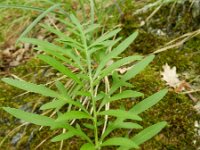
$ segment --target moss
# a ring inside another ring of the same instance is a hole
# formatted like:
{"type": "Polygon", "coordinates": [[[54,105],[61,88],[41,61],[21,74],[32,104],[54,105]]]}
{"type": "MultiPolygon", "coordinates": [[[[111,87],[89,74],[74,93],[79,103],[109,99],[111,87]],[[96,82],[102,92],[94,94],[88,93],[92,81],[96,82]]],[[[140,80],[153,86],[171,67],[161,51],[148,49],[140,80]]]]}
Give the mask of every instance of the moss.
{"type": "MultiPolygon", "coordinates": [[[[186,95],[182,95],[175,93],[171,90],[163,100],[141,115],[143,119],[142,125],[146,127],[163,120],[168,121],[168,126],[159,134],[149,141],[142,145],[141,149],[148,150],[161,150],[159,149],[168,150],[195,150],[197,146],[193,144],[193,140],[198,140],[194,132],[194,121],[200,119],[196,112],[195,113],[191,100],[186,95]]],[[[165,19],[170,15],[168,10],[171,8],[171,5],[164,6],[152,19],[153,19],[148,25],[141,28],[139,27],[140,21],[145,19],[149,15],[148,13],[138,17],[132,15],[133,11],[138,7],[144,5],[142,2],[137,6],[131,1],[126,1],[124,5],[120,7],[124,10],[124,15],[120,18],[121,20],[123,30],[120,34],[124,36],[130,35],[134,31],[139,28],[140,34],[134,43],[123,55],[126,56],[138,53],[143,54],[149,54],[169,41],[175,37],[159,37],[154,34],[148,32],[148,27],[164,29],[168,28],[170,32],[175,32],[179,37],[179,34],[195,30],[197,25],[192,26],[194,22],[191,18],[191,14],[187,12],[187,15],[182,15],[181,19],[177,21],[177,16],[182,9],[182,7],[178,6],[177,10],[169,20],[165,19]],[[160,21],[155,21],[157,17],[160,21]],[[170,23],[173,26],[169,26],[170,23]]],[[[155,59],[145,71],[138,75],[131,81],[134,86],[134,90],[139,91],[144,93],[146,97],[166,87],[165,83],[160,80],[160,71],[162,66],[167,63],[171,66],[176,66],[178,71],[181,72],[194,70],[196,75],[200,73],[198,68],[200,64],[200,52],[199,54],[200,42],[199,37],[195,37],[189,41],[180,49],[172,49],[158,54],[155,59]]],[[[47,141],[38,149],[59,149],[60,143],[51,143],[50,139],[54,136],[54,132],[45,127],[39,132],[37,127],[33,125],[28,125],[25,130],[25,134],[17,146],[17,149],[25,149],[26,147],[31,133],[35,130],[34,137],[30,143],[30,149],[34,149],[41,141],[47,138],[47,141]]],[[[23,91],[0,82],[0,94],[1,106],[19,107],[28,102],[42,102],[43,99],[39,99],[35,94],[29,94],[19,98],[11,99],[23,91]]],[[[42,63],[36,59],[32,59],[25,64],[10,70],[12,74],[16,74],[16,75],[32,82],[45,83],[53,79],[49,77],[44,77],[44,71],[41,67],[42,63]],[[25,76],[29,73],[31,73],[29,76],[25,76]]],[[[13,117],[1,110],[0,113],[1,118],[0,123],[1,124],[0,140],[7,135],[9,131],[15,128],[15,127],[21,123],[13,117]]],[[[64,149],[77,150],[85,142],[76,137],[64,142],[64,149]]],[[[117,22],[119,18],[119,14],[113,13],[117,15],[108,20],[109,25],[106,25],[108,28],[117,22]]],[[[1,148],[4,149],[14,149],[14,146],[10,145],[11,136],[5,142],[1,148]]],[[[113,136],[124,135],[128,133],[123,130],[119,130],[112,133],[113,136]]],[[[126,107],[129,108],[141,99],[137,99],[137,101],[132,101],[125,103],[126,107]]],[[[116,102],[114,108],[119,106],[116,102]]],[[[117,12],[115,8],[113,8],[113,12],[117,12]]],[[[113,148],[104,148],[107,149],[115,149],[113,148]]],[[[38,111],[38,104],[36,111],[38,111]]]]}

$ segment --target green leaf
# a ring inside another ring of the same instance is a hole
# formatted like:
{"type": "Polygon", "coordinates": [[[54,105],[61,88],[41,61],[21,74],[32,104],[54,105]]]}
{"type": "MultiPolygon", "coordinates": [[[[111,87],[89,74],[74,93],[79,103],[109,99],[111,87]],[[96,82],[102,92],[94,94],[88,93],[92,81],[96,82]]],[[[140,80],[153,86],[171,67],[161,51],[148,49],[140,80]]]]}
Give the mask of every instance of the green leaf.
{"type": "Polygon", "coordinates": [[[120,54],[134,41],[138,34],[138,32],[135,32],[132,34],[122,42],[115,48],[109,53],[108,53],[100,63],[96,71],[95,76],[96,77],[98,76],[103,67],[105,67],[105,66],[109,60],[113,58],[118,56],[120,54]]]}
{"type": "Polygon", "coordinates": [[[106,115],[113,116],[125,119],[130,119],[140,121],[143,119],[137,115],[136,114],[131,112],[118,109],[114,110],[110,109],[111,110],[104,111],[97,113],[100,115],[106,115]]]}
{"type": "Polygon", "coordinates": [[[118,100],[119,99],[130,98],[134,98],[144,96],[144,94],[136,91],[130,90],[124,90],[126,91],[122,91],[121,93],[113,95],[110,99],[109,102],[112,101],[118,100]]]}
{"type": "Polygon", "coordinates": [[[46,53],[51,55],[61,60],[66,63],[73,65],[78,68],[78,66],[68,58],[64,56],[62,56],[64,55],[56,51],[50,50],[46,48],[40,47],[37,48],[34,48],[34,50],[43,51],[47,52],[46,53]]]}
{"type": "Polygon", "coordinates": [[[114,125],[115,128],[119,128],[130,129],[140,129],[144,128],[140,125],[136,123],[128,122],[119,122],[119,123],[114,125]]]}
{"type": "Polygon", "coordinates": [[[14,8],[26,10],[32,10],[42,12],[46,11],[45,10],[45,9],[37,7],[28,6],[24,5],[10,5],[12,4],[6,5],[2,4],[1,3],[0,8],[12,8],[13,9],[14,8]]]}
{"type": "Polygon", "coordinates": [[[27,122],[32,123],[37,125],[46,126],[51,126],[55,123],[54,119],[44,116],[32,113],[30,113],[23,111],[22,110],[8,107],[3,107],[4,110],[17,118],[18,118],[27,122]]]}
{"type": "Polygon", "coordinates": [[[48,31],[51,31],[49,32],[53,33],[58,36],[58,37],[63,38],[67,37],[66,34],[65,34],[59,30],[55,28],[52,27],[52,26],[44,24],[40,24],[42,27],[48,31]]]}
{"type": "Polygon", "coordinates": [[[101,141],[102,140],[107,136],[114,130],[119,128],[130,129],[142,129],[143,127],[136,123],[128,122],[123,122],[124,119],[120,118],[117,118],[114,122],[110,122],[108,125],[108,126],[105,131],[101,137],[101,141]]]}
{"type": "Polygon", "coordinates": [[[38,58],[42,60],[47,63],[60,72],[74,80],[75,82],[81,85],[83,85],[83,83],[78,79],[80,78],[77,78],[75,74],[70,71],[72,70],[70,70],[61,63],[55,59],[49,56],[45,55],[38,55],[38,58]]]}
{"type": "Polygon", "coordinates": [[[132,87],[134,86],[132,84],[127,82],[122,79],[121,78],[118,74],[119,73],[115,72],[112,74],[113,82],[113,84],[110,90],[108,95],[112,95],[119,87],[124,87],[122,86],[127,87],[133,88],[132,87]]]}
{"type": "Polygon", "coordinates": [[[102,77],[109,75],[113,71],[118,68],[125,64],[127,64],[136,60],[141,60],[142,57],[140,56],[128,56],[130,57],[126,57],[119,60],[115,62],[103,70],[102,71],[100,75],[102,77]]]}
{"type": "Polygon", "coordinates": [[[96,150],[95,146],[93,144],[89,143],[86,143],[82,145],[80,149],[81,150],[96,150]]]}
{"type": "Polygon", "coordinates": [[[139,148],[137,144],[131,140],[127,138],[121,137],[113,137],[115,138],[111,138],[102,143],[101,146],[125,146],[127,148],[139,148]]]}
{"type": "Polygon", "coordinates": [[[138,145],[139,145],[150,139],[154,136],[158,134],[167,124],[167,122],[163,121],[164,122],[160,122],[155,124],[151,126],[146,128],[130,139],[132,140],[132,141],[138,145]]]}
{"type": "Polygon", "coordinates": [[[80,137],[81,138],[86,140],[90,143],[92,143],[91,139],[79,128],[81,127],[77,125],[76,127],[78,128],[75,128],[66,122],[56,122],[58,123],[54,125],[52,129],[61,128],[63,128],[69,131],[73,134],[80,137]]]}
{"type": "Polygon", "coordinates": [[[43,12],[29,25],[23,32],[17,40],[17,44],[21,39],[21,38],[25,36],[26,34],[32,30],[34,26],[36,26],[37,23],[45,17],[48,13],[57,8],[61,5],[60,4],[56,4],[52,6],[43,12]]]}
{"type": "Polygon", "coordinates": [[[40,94],[46,96],[59,98],[61,96],[58,93],[42,85],[38,85],[24,81],[20,80],[12,79],[8,78],[4,78],[1,80],[11,85],[24,90],[31,92],[40,94]]]}
{"type": "Polygon", "coordinates": [[[89,129],[94,130],[94,125],[92,124],[87,123],[83,123],[83,126],[89,129]]]}
{"type": "Polygon", "coordinates": [[[100,26],[99,24],[91,24],[93,25],[89,25],[85,31],[84,30],[85,34],[87,34],[94,31],[95,30],[101,27],[100,26]]]}
{"type": "Polygon", "coordinates": [[[107,97],[106,96],[99,107],[100,109],[106,104],[110,102],[111,102],[122,99],[129,98],[134,98],[142,96],[144,96],[144,94],[142,93],[130,90],[126,90],[124,91],[120,92],[122,93],[116,94],[109,98],[107,97]]]}
{"type": "Polygon", "coordinates": [[[58,18],[56,19],[67,26],[67,30],[72,33],[73,33],[77,36],[81,36],[80,35],[77,31],[77,26],[76,26],[68,21],[69,20],[65,20],[63,19],[58,18]]]}
{"type": "Polygon", "coordinates": [[[55,109],[53,108],[59,109],[64,106],[67,102],[68,101],[60,100],[55,100],[51,102],[49,102],[47,103],[42,105],[40,108],[42,110],[51,109],[55,109]]]}
{"type": "Polygon", "coordinates": [[[84,112],[80,111],[69,111],[71,112],[67,112],[57,118],[56,121],[59,121],[57,122],[61,121],[65,121],[75,119],[92,119],[90,115],[84,112]]]}
{"type": "Polygon", "coordinates": [[[124,74],[122,78],[125,82],[126,81],[132,78],[142,71],[146,66],[148,66],[149,63],[153,60],[155,56],[153,55],[151,55],[147,57],[140,61],[129,70],[125,73],[125,76],[124,74]]]}
{"type": "MultiPolygon", "coordinates": [[[[55,55],[55,52],[65,55],[75,61],[79,68],[83,70],[82,66],[81,65],[79,58],[80,60],[80,58],[73,53],[72,52],[70,49],[65,49],[56,45],[53,44],[46,41],[32,38],[22,38],[21,41],[28,43],[30,43],[34,45],[38,45],[37,46],[42,48],[42,50],[53,55],[54,56],[58,57],[58,55],[55,55]]],[[[64,59],[62,58],[61,58],[62,61],[64,59]]],[[[58,58],[60,59],[60,57],[58,58]]]]}
{"type": "Polygon", "coordinates": [[[52,142],[56,142],[69,139],[70,138],[76,135],[72,132],[68,131],[67,133],[63,133],[59,135],[52,138],[51,140],[52,142]]]}
{"type": "Polygon", "coordinates": [[[139,114],[143,112],[157,103],[166,95],[168,91],[167,89],[164,89],[150,96],[137,104],[130,109],[130,111],[136,114],[139,114]]]}
{"type": "Polygon", "coordinates": [[[76,15],[70,14],[70,18],[73,24],[76,25],[80,32],[81,33],[83,34],[82,26],[79,21],[75,16],[76,15]]]}
{"type": "Polygon", "coordinates": [[[96,41],[92,43],[89,47],[92,47],[99,44],[100,43],[114,36],[119,32],[122,30],[120,29],[115,29],[115,30],[108,32],[100,36],[96,41]]]}

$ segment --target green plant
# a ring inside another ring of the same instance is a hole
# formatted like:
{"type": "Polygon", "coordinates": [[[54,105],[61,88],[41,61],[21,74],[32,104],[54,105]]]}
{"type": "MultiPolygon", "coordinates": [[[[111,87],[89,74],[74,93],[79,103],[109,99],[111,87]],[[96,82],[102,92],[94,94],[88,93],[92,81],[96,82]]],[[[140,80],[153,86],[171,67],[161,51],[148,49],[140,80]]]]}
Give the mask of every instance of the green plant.
{"type": "Polygon", "coordinates": [[[52,130],[63,129],[64,132],[52,138],[53,142],[65,140],[75,136],[77,136],[88,142],[82,145],[81,150],[98,150],[106,146],[118,146],[120,150],[124,149],[139,148],[140,145],[158,133],[166,125],[165,121],[157,123],[143,130],[134,136],[129,138],[125,137],[110,137],[110,133],[121,128],[129,130],[136,129],[142,129],[142,126],[134,122],[143,121],[139,114],[151,107],[164,97],[167,92],[166,89],[160,91],[147,98],[133,106],[127,111],[123,103],[116,109],[110,108],[111,104],[115,105],[118,100],[131,98],[142,97],[142,93],[131,90],[133,86],[128,81],[144,69],[153,59],[154,55],[143,57],[138,55],[121,58],[119,55],[134,41],[138,34],[137,31],[124,40],[120,38],[115,38],[120,29],[115,29],[105,33],[99,37],[95,38],[101,26],[93,21],[81,24],[74,15],[70,15],[70,22],[63,19],[58,19],[67,26],[67,31],[70,36],[53,27],[46,25],[41,25],[47,30],[57,35],[58,38],[55,40],[55,44],[42,40],[30,38],[21,38],[22,42],[30,43],[38,46],[34,49],[45,52],[37,57],[45,62],[61,73],[66,76],[67,80],[71,82],[71,86],[65,86],[65,80],[56,81],[56,86],[57,90],[53,90],[43,85],[38,85],[21,80],[6,78],[1,79],[6,83],[27,91],[40,94],[44,96],[53,97],[52,101],[42,105],[40,109],[43,110],[51,109],[55,111],[58,116],[50,117],[37,114],[21,111],[23,110],[7,107],[2,107],[5,111],[22,120],[42,126],[49,126],[52,130]],[[116,70],[126,65],[130,67],[124,74],[119,74],[116,70]],[[85,129],[93,131],[93,136],[89,136],[82,130],[85,129]],[[72,72],[74,68],[78,73],[72,72]]]}

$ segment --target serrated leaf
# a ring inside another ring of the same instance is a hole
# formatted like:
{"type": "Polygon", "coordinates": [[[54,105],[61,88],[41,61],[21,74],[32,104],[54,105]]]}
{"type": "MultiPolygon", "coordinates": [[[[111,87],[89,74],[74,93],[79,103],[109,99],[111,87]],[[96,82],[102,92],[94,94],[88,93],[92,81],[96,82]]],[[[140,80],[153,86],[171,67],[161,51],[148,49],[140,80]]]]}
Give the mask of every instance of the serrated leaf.
{"type": "Polygon", "coordinates": [[[40,94],[46,96],[59,98],[61,96],[58,93],[48,88],[43,85],[38,85],[31,83],[21,80],[12,79],[8,78],[4,78],[1,80],[11,85],[24,90],[31,92],[40,94]]]}
{"type": "Polygon", "coordinates": [[[80,111],[69,111],[71,112],[67,112],[57,118],[56,121],[59,121],[57,122],[61,121],[65,121],[75,119],[91,119],[92,117],[88,114],[84,112],[80,111]]]}
{"type": "Polygon", "coordinates": [[[110,109],[110,110],[99,112],[98,115],[105,115],[112,116],[125,119],[130,119],[140,121],[143,119],[137,115],[136,114],[131,112],[118,109],[114,110],[110,109]]]}
{"type": "Polygon", "coordinates": [[[3,107],[4,110],[17,118],[27,122],[32,123],[37,125],[46,126],[51,126],[55,123],[54,119],[44,116],[32,113],[29,113],[22,110],[8,107],[3,107]]]}
{"type": "Polygon", "coordinates": [[[145,67],[149,65],[149,63],[153,60],[155,56],[153,55],[149,55],[151,56],[148,56],[142,60],[140,61],[136,64],[123,75],[122,78],[125,82],[126,81],[132,78],[142,71],[145,67]]]}
{"type": "Polygon", "coordinates": [[[80,149],[81,150],[96,150],[95,146],[93,144],[89,143],[86,143],[82,145],[80,149]]]}
{"type": "Polygon", "coordinates": [[[136,114],[139,114],[143,112],[157,103],[166,95],[168,91],[167,89],[164,89],[148,97],[137,104],[130,109],[130,111],[136,114]]]}
{"type": "Polygon", "coordinates": [[[76,135],[72,132],[68,131],[67,133],[63,133],[52,138],[51,140],[52,142],[56,142],[69,139],[70,138],[76,135]]]}
{"type": "Polygon", "coordinates": [[[82,83],[76,75],[70,70],[61,63],[55,59],[49,56],[45,55],[38,55],[38,58],[42,60],[53,67],[54,68],[60,72],[74,80],[75,82],[81,85],[82,85],[82,83]]]}
{"type": "Polygon", "coordinates": [[[139,145],[150,139],[154,136],[158,134],[167,124],[167,122],[163,121],[164,122],[160,122],[155,124],[151,126],[146,128],[140,132],[132,138],[131,139],[132,141],[138,145],[139,145]]]}
{"type": "Polygon", "coordinates": [[[111,138],[102,143],[101,146],[124,146],[128,148],[139,148],[138,145],[131,140],[127,138],[119,137],[113,137],[115,138],[111,138]]]}

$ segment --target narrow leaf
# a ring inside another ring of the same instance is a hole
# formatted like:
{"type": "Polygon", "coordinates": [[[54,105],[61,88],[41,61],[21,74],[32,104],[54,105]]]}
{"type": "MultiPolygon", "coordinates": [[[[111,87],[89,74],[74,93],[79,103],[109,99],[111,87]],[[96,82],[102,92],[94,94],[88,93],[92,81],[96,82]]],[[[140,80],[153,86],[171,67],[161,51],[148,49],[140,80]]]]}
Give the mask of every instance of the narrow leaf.
{"type": "Polygon", "coordinates": [[[40,94],[45,96],[54,97],[60,97],[60,95],[56,92],[42,85],[38,85],[24,81],[20,80],[12,79],[8,78],[4,78],[1,80],[11,85],[24,90],[31,92],[40,94]]]}
{"type": "Polygon", "coordinates": [[[63,133],[59,135],[52,138],[51,140],[52,142],[56,142],[69,139],[70,138],[74,136],[75,134],[72,132],[68,131],[67,133],[63,133]]]}
{"type": "Polygon", "coordinates": [[[118,68],[125,64],[127,64],[136,60],[141,60],[142,57],[140,56],[128,56],[130,57],[126,57],[119,60],[115,62],[103,70],[102,71],[100,76],[103,77],[109,75],[113,71],[118,68]]]}
{"type": "Polygon", "coordinates": [[[140,129],[144,128],[140,125],[136,123],[128,122],[119,122],[119,123],[114,125],[115,128],[119,128],[130,129],[140,129]]]}
{"type": "Polygon", "coordinates": [[[67,56],[68,57],[76,62],[76,64],[80,67],[78,68],[83,69],[81,65],[79,58],[80,60],[80,58],[73,53],[72,52],[70,49],[65,49],[59,46],[53,44],[46,41],[41,40],[32,38],[22,38],[21,41],[28,43],[30,43],[34,45],[38,45],[37,46],[42,48],[42,50],[46,52],[56,56],[57,58],[57,55],[55,55],[55,52],[60,53],[67,56]]]}
{"type": "Polygon", "coordinates": [[[44,116],[32,113],[29,113],[22,110],[8,107],[3,107],[3,109],[9,113],[17,118],[27,122],[32,123],[38,125],[45,126],[49,126],[53,125],[55,121],[54,120],[54,119],[44,116]]]}
{"type": "Polygon", "coordinates": [[[145,142],[150,139],[154,136],[158,134],[167,124],[167,122],[163,121],[164,122],[160,122],[155,124],[151,126],[146,128],[140,132],[132,138],[131,139],[132,141],[138,145],[139,145],[145,142]]]}
{"type": "Polygon", "coordinates": [[[108,32],[100,36],[96,41],[92,43],[93,44],[89,46],[92,47],[99,44],[100,43],[114,36],[120,31],[122,30],[120,29],[115,29],[115,30],[108,32]]]}
{"type": "Polygon", "coordinates": [[[78,111],[69,111],[71,112],[66,112],[66,113],[58,117],[59,118],[55,120],[59,122],[60,121],[65,121],[75,119],[91,119],[91,116],[88,114],[84,112],[78,111]]]}
{"type": "Polygon", "coordinates": [[[80,149],[81,150],[96,150],[95,146],[94,145],[90,143],[85,143],[87,144],[83,144],[80,149]]]}
{"type": "Polygon", "coordinates": [[[153,60],[155,56],[153,55],[151,55],[147,57],[140,61],[129,70],[128,70],[122,78],[122,79],[126,81],[132,78],[142,71],[142,69],[143,71],[145,67],[148,66],[149,63],[153,60]]]}
{"type": "Polygon", "coordinates": [[[125,119],[130,119],[140,121],[143,119],[134,113],[128,111],[120,110],[121,109],[114,110],[110,109],[110,110],[99,112],[99,115],[106,115],[113,116],[125,119]]]}
{"type": "Polygon", "coordinates": [[[87,34],[89,33],[92,32],[100,27],[100,25],[98,24],[93,24],[89,26],[88,26],[86,30],[84,31],[86,35],[87,34]]]}
{"type": "Polygon", "coordinates": [[[103,67],[105,67],[105,66],[109,60],[113,58],[118,56],[120,54],[134,41],[138,34],[138,32],[135,32],[132,34],[122,42],[115,48],[109,53],[105,56],[105,57],[100,63],[96,71],[95,76],[96,77],[98,76],[103,67]]]}
{"type": "Polygon", "coordinates": [[[143,112],[157,103],[165,96],[168,91],[167,89],[164,89],[148,97],[131,108],[130,111],[136,114],[139,114],[143,112]]]}
{"type": "Polygon", "coordinates": [[[49,56],[45,55],[38,55],[38,58],[42,60],[50,65],[56,69],[60,72],[64,74],[72,79],[77,83],[82,85],[82,82],[78,79],[80,78],[77,78],[75,74],[61,63],[55,59],[49,56]]]}
{"type": "Polygon", "coordinates": [[[37,23],[41,20],[50,12],[56,8],[57,8],[61,5],[60,4],[56,4],[52,6],[43,12],[29,25],[23,32],[17,40],[17,44],[21,39],[21,38],[25,36],[29,31],[30,33],[30,29],[31,31],[35,25],[36,26],[37,23]]]}
{"type": "Polygon", "coordinates": [[[52,109],[59,109],[67,103],[66,101],[60,100],[55,100],[51,102],[49,102],[47,103],[42,105],[40,108],[41,110],[52,109]]]}
{"type": "Polygon", "coordinates": [[[122,91],[121,93],[113,95],[113,96],[109,98],[105,97],[100,106],[99,105],[100,109],[106,104],[110,102],[111,102],[122,99],[129,98],[134,98],[143,96],[145,94],[142,93],[130,90],[124,90],[126,91],[122,91]]]}
{"type": "Polygon", "coordinates": [[[1,3],[0,8],[12,8],[13,9],[14,8],[26,10],[32,10],[42,12],[46,11],[45,10],[45,9],[37,7],[28,6],[24,5],[10,5],[12,4],[6,5],[2,4],[1,3]]]}
{"type": "Polygon", "coordinates": [[[131,140],[127,138],[119,137],[113,137],[115,138],[111,138],[102,143],[101,147],[102,146],[125,146],[127,148],[139,148],[137,144],[131,140]]]}

